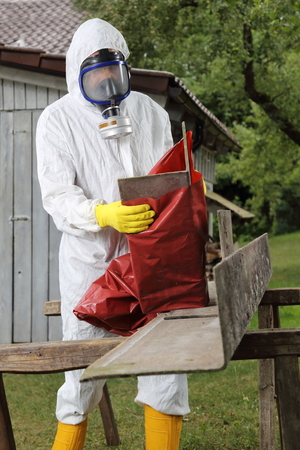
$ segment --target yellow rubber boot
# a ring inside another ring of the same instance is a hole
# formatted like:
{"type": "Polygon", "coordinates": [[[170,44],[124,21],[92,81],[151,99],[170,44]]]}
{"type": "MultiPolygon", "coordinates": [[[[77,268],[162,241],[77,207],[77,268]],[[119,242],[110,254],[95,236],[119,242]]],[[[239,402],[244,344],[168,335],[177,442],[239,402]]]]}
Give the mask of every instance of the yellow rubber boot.
{"type": "Polygon", "coordinates": [[[52,450],[82,450],[84,446],[85,439],[87,427],[87,418],[86,420],[76,425],[70,425],[59,422],[58,423],[57,433],[55,439],[52,450]]]}
{"type": "Polygon", "coordinates": [[[178,450],[182,425],[182,416],[170,415],[161,413],[153,409],[149,406],[145,404],[145,424],[146,446],[146,450],[178,450]]]}

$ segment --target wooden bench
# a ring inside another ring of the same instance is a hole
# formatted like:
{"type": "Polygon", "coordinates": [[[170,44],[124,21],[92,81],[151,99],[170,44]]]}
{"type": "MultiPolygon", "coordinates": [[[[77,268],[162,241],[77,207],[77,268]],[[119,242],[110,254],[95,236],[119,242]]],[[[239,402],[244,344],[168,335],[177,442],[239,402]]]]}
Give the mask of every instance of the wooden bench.
{"type": "MultiPolygon", "coordinates": [[[[233,254],[231,225],[226,214],[219,217],[221,243],[223,260],[214,270],[215,281],[215,299],[213,294],[214,284],[210,284],[212,302],[207,308],[174,311],[160,315],[137,333],[129,338],[117,338],[70,342],[0,345],[0,372],[19,373],[43,373],[70,370],[89,366],[83,374],[82,381],[93,379],[146,374],[198,372],[224,370],[231,359],[260,359],[260,450],[275,450],[274,402],[275,390],[277,399],[282,450],[298,450],[300,438],[300,393],[298,363],[300,352],[300,329],[279,329],[278,305],[300,304],[300,289],[265,290],[271,273],[267,236],[263,236],[233,254]],[[260,330],[246,331],[252,317],[258,306],[260,330]]],[[[2,379],[0,375],[0,450],[15,450],[13,435],[2,379]]],[[[59,314],[59,303],[48,305],[54,313],[59,314]]],[[[110,404],[108,421],[114,416],[110,404]]],[[[109,402],[109,396],[107,391],[103,398],[109,402]]]]}
{"type": "Polygon", "coordinates": [[[299,450],[300,434],[300,392],[298,358],[300,354],[300,328],[288,329],[279,329],[278,306],[300,304],[300,289],[284,289],[266,290],[271,275],[270,258],[266,235],[262,236],[233,254],[233,247],[230,215],[223,211],[219,216],[219,226],[223,261],[214,268],[214,274],[216,293],[216,302],[205,308],[177,311],[161,314],[141,330],[87,368],[82,377],[82,383],[86,380],[135,375],[218,371],[225,369],[230,360],[259,359],[260,422],[260,450],[275,450],[275,418],[274,399],[276,394],[278,410],[281,445],[282,450],[299,450]],[[247,331],[248,326],[258,306],[259,330],[247,331]]]}

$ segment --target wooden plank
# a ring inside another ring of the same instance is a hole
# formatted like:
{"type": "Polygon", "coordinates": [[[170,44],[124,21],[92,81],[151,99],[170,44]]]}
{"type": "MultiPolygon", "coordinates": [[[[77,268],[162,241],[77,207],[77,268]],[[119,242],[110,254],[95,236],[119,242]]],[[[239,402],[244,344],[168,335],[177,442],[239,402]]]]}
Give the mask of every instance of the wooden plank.
{"type": "Polygon", "coordinates": [[[113,408],[112,407],[108,390],[106,382],[103,388],[103,394],[99,406],[100,411],[104,428],[106,440],[108,446],[116,446],[120,445],[120,440],[117,427],[114,416],[113,408]]]}
{"type": "Polygon", "coordinates": [[[18,110],[22,110],[26,109],[25,89],[25,84],[23,83],[18,82],[14,82],[14,97],[15,109],[18,110]]]}
{"type": "Polygon", "coordinates": [[[224,366],[224,360],[220,326],[217,314],[217,306],[191,309],[173,311],[166,314],[161,314],[155,319],[144,327],[116,349],[91,365],[85,372],[82,378],[83,381],[93,379],[121,376],[146,375],[160,373],[180,373],[221,370],[224,366]]]}
{"type": "Polygon", "coordinates": [[[61,314],[61,300],[53,300],[44,303],[44,315],[49,316],[56,316],[61,314]]]}
{"type": "Polygon", "coordinates": [[[220,263],[214,267],[214,279],[216,284],[217,300],[219,311],[224,349],[224,353],[226,362],[230,360],[248,327],[252,317],[260,302],[271,277],[272,272],[267,233],[247,245],[226,258],[220,263]]]}
{"type": "Polygon", "coordinates": [[[282,356],[275,358],[275,376],[277,400],[279,422],[281,441],[281,450],[299,450],[300,434],[300,392],[299,369],[298,360],[297,356],[282,356]]]}
{"type": "Polygon", "coordinates": [[[232,235],[232,230],[231,211],[227,210],[219,210],[217,213],[219,228],[219,233],[221,250],[222,258],[223,259],[230,255],[234,252],[233,240],[232,235]]]}
{"type": "Polygon", "coordinates": [[[40,115],[40,111],[36,111],[32,113],[32,132],[33,140],[32,163],[32,236],[32,305],[31,313],[32,329],[32,341],[36,342],[48,340],[48,319],[44,315],[44,304],[48,299],[48,264],[49,238],[48,240],[49,224],[48,215],[43,208],[40,189],[37,174],[36,148],[35,139],[35,134],[37,122],[40,115]]]}
{"type": "MultiPolygon", "coordinates": [[[[274,359],[261,359],[259,362],[259,397],[260,429],[260,450],[276,450],[275,416],[275,386],[274,359]]],[[[269,328],[273,328],[274,324],[273,305],[260,305],[258,308],[258,325],[260,329],[269,328]]]]}
{"type": "Polygon", "coordinates": [[[37,108],[40,109],[44,109],[48,104],[48,96],[47,87],[37,86],[37,108]]]}
{"type": "Polygon", "coordinates": [[[59,91],[57,89],[49,88],[48,89],[48,105],[59,99],[59,91]]]}
{"type": "Polygon", "coordinates": [[[84,368],[124,341],[124,337],[118,337],[114,338],[107,338],[87,340],[49,342],[20,344],[4,345],[0,346],[0,372],[11,373],[26,373],[30,374],[43,373],[52,373],[84,368]]]}
{"type": "Polygon", "coordinates": [[[51,87],[51,88],[60,90],[65,91],[65,95],[67,92],[67,87],[65,78],[48,74],[35,72],[31,70],[24,70],[11,67],[7,67],[2,65],[0,68],[0,78],[6,79],[19,82],[23,82],[27,83],[32,86],[32,85],[43,86],[47,88],[51,87]]]}
{"type": "Polygon", "coordinates": [[[7,111],[13,111],[14,109],[14,89],[13,82],[10,80],[5,79],[4,81],[3,79],[3,109],[7,111]]]}
{"type": "Polygon", "coordinates": [[[130,200],[149,197],[150,198],[158,199],[167,193],[173,190],[184,187],[189,186],[189,173],[185,171],[175,172],[143,176],[118,179],[118,184],[120,193],[120,197],[122,201],[130,200]]]}
{"type": "Polygon", "coordinates": [[[265,305],[269,304],[281,306],[288,305],[300,305],[300,288],[298,287],[296,288],[285,288],[267,289],[262,299],[261,304],[265,305]]]}
{"type": "Polygon", "coordinates": [[[5,392],[3,381],[2,373],[0,373],[0,450],[16,450],[12,427],[8,407],[5,392]]]}
{"type": "Polygon", "coordinates": [[[37,109],[37,88],[35,85],[31,84],[25,84],[26,96],[26,109],[30,109],[31,110],[37,109]]]}
{"type": "Polygon", "coordinates": [[[0,206],[1,210],[0,219],[0,257],[1,261],[0,280],[0,315],[1,319],[0,334],[0,343],[12,343],[12,326],[13,320],[12,316],[13,306],[13,297],[12,293],[13,277],[12,269],[13,267],[13,223],[11,219],[13,212],[13,113],[1,112],[0,115],[0,178],[1,182],[0,197],[0,206]]]}
{"type": "Polygon", "coordinates": [[[32,192],[31,188],[32,178],[32,136],[31,113],[27,111],[19,111],[14,113],[14,215],[13,219],[14,229],[14,319],[13,342],[29,342],[31,339],[31,278],[32,244],[31,227],[32,223],[31,210],[31,202],[32,192]]]}
{"type": "Polygon", "coordinates": [[[246,332],[241,341],[232,358],[236,360],[257,359],[265,359],[283,355],[300,355],[300,328],[282,328],[280,329],[276,329],[270,330],[266,329],[262,330],[251,330],[246,332]]]}
{"type": "Polygon", "coordinates": [[[1,112],[4,108],[3,103],[3,80],[4,79],[0,78],[0,110],[1,112]]]}

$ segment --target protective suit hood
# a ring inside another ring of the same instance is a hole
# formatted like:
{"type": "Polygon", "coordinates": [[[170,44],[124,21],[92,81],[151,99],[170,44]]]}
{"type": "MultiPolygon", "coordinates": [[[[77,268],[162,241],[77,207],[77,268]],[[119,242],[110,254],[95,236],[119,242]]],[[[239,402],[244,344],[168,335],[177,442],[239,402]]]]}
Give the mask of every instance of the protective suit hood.
{"type": "Polygon", "coordinates": [[[73,37],[68,51],[66,55],[66,75],[68,90],[72,98],[76,101],[88,107],[94,108],[94,106],[83,97],[80,91],[78,80],[81,65],[84,60],[93,53],[100,49],[109,48],[120,51],[124,56],[126,60],[130,54],[125,40],[121,33],[117,29],[107,22],[96,17],[85,22],[78,28],[73,37]]]}

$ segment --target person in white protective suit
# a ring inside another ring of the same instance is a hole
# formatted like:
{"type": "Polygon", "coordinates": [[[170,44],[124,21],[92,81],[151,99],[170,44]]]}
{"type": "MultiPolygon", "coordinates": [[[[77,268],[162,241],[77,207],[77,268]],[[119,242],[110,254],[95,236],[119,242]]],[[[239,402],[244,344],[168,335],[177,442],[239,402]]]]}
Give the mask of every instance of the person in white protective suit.
{"type": "MultiPolygon", "coordinates": [[[[38,172],[44,208],[53,218],[57,228],[63,232],[59,252],[59,268],[63,330],[63,340],[69,340],[107,337],[113,335],[76,318],[72,311],[91,284],[104,273],[112,259],[128,252],[126,233],[142,232],[150,226],[155,214],[148,205],[129,207],[120,204],[117,178],[146,175],[163,154],[173,145],[168,114],[146,95],[131,91],[126,60],[129,54],[125,40],[118,30],[108,23],[100,19],[91,19],[82,24],[74,35],[66,57],[66,71],[68,94],[46,108],[41,115],[37,127],[37,146],[38,172]]],[[[145,407],[146,450],[178,449],[182,417],[189,412],[187,382],[186,375],[158,375],[138,377],[138,392],[135,401],[145,407]]],[[[104,381],[78,382],[82,371],[74,371],[65,373],[65,382],[58,392],[56,414],[59,422],[53,450],[81,450],[84,445],[88,415],[98,404],[101,398],[104,381]]]]}

